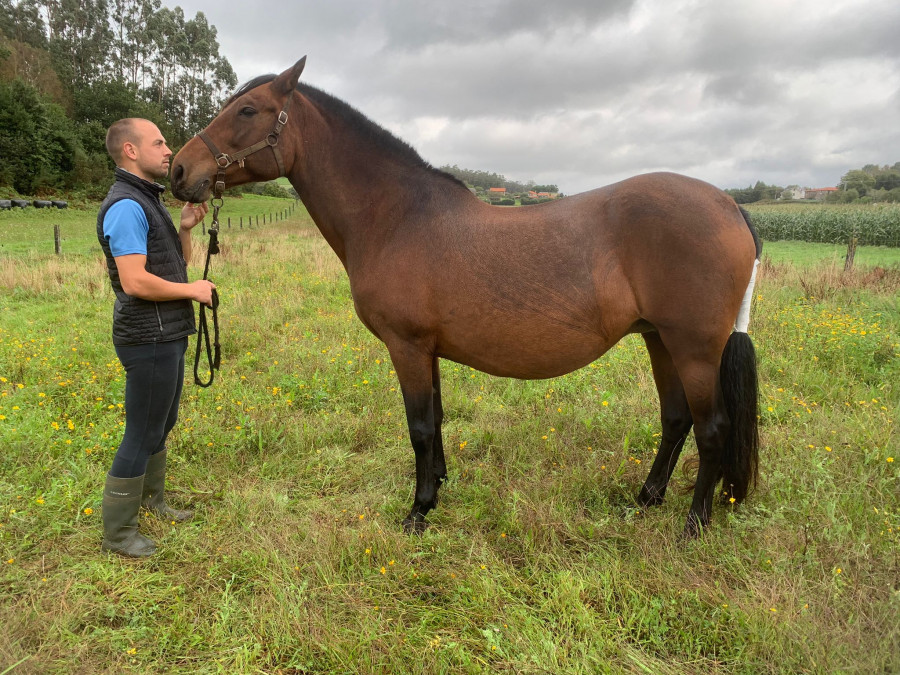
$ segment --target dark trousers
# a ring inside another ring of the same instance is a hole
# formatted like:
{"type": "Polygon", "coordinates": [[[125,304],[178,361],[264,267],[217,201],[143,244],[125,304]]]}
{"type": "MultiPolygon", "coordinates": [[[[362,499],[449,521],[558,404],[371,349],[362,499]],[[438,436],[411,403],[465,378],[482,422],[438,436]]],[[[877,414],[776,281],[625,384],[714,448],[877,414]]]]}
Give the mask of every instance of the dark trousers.
{"type": "Polygon", "coordinates": [[[166,437],[177,421],[179,403],[183,386],[185,358],[188,341],[187,337],[169,342],[122,346],[116,346],[116,353],[126,372],[125,399],[126,422],[124,436],[115,456],[110,473],[114,478],[134,478],[145,474],[149,457],[164,449],[166,437]]]}

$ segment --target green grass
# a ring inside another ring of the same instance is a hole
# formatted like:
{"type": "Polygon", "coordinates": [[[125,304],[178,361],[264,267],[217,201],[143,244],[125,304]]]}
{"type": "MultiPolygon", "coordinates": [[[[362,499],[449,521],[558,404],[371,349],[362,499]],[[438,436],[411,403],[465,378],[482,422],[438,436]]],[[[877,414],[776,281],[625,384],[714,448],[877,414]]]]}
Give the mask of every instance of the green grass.
{"type": "MultiPolygon", "coordinates": [[[[99,251],[96,235],[97,204],[88,204],[79,207],[64,209],[39,209],[32,207],[0,211],[0,256],[42,255],[54,253],[54,225],[60,225],[62,253],[93,256],[99,251]]],[[[248,228],[266,222],[294,206],[294,200],[277,199],[246,193],[241,196],[226,196],[227,206],[220,216],[221,230],[248,228]]],[[[172,202],[168,209],[177,225],[182,202],[172,202]]],[[[206,221],[211,222],[212,213],[206,221]]]]}
{"type": "MultiPolygon", "coordinates": [[[[656,397],[643,342],[629,337],[588,368],[555,380],[525,382],[493,378],[452,363],[442,365],[449,478],[423,537],[406,537],[398,524],[411,504],[414,473],[399,391],[385,348],[354,317],[346,275],[300,208],[288,221],[225,231],[212,274],[222,295],[223,370],[210,390],[187,384],[178,425],[170,438],[169,488],[173,504],[197,509],[194,521],[177,527],[145,518],[141,527],[160,544],[158,554],[144,562],[100,554],[100,491],[122,430],[123,374],[109,340],[112,297],[96,247],[90,213],[59,257],[42,248],[44,222],[25,220],[0,257],[0,669],[18,673],[700,673],[895,672],[900,670],[900,477],[896,423],[900,409],[900,325],[897,266],[878,272],[862,264],[848,275],[821,249],[768,244],[751,325],[760,360],[763,444],[760,488],[742,508],[717,508],[702,540],[682,545],[677,540],[690,502],[689,479],[678,468],[666,504],[643,513],[630,508],[653,459],[659,431],[656,397]]],[[[226,200],[231,217],[248,200],[226,200]]]]}
{"type": "MultiPolygon", "coordinates": [[[[798,241],[764,241],[763,259],[767,258],[776,263],[788,263],[802,268],[822,266],[837,266],[843,269],[848,247],[844,244],[811,243],[798,241]]],[[[900,248],[881,246],[858,246],[854,258],[854,265],[866,268],[878,267],[891,268],[900,268],[900,248]]]]}

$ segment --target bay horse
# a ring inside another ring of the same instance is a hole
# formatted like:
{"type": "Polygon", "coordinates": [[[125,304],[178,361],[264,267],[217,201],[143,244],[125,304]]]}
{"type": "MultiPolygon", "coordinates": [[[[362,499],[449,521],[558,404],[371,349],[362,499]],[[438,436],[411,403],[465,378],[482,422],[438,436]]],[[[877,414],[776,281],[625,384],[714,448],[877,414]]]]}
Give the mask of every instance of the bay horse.
{"type": "Polygon", "coordinates": [[[495,207],[478,200],[463,183],[426,163],[412,148],[340,100],[299,81],[306,57],[281,74],[257,77],[236,91],[208,127],[185,145],[173,161],[172,190],[176,198],[197,203],[222,194],[226,177],[230,186],[287,175],[318,228],[347,271],[357,316],[386,345],[401,387],[416,469],[415,501],[403,524],[407,532],[422,532],[447,472],[441,430],[443,415],[438,362],[444,358],[498,376],[527,379],[556,377],[592,363],[627,334],[640,332],[646,344],[660,401],[662,434],[655,460],[636,501],[645,506],[660,503],[692,425],[700,459],[693,497],[682,536],[691,538],[708,525],[718,481],[731,503],[743,501],[756,481],[758,458],[756,355],[746,329],[761,243],[746,213],[725,192],[698,180],[671,173],[642,175],[553,202],[516,208],[495,207]]]}

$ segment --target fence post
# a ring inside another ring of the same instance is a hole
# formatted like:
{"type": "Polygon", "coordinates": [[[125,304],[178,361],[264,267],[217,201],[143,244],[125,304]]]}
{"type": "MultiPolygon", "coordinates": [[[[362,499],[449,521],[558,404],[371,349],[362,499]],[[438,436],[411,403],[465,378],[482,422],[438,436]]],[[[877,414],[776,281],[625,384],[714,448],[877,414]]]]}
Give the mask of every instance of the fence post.
{"type": "Polygon", "coordinates": [[[848,272],[853,268],[854,261],[858,240],[854,232],[849,239],[847,252],[845,260],[844,271],[848,272]]]}
{"type": "Polygon", "coordinates": [[[57,223],[54,226],[54,237],[55,253],[60,256],[61,253],[61,238],[60,227],[57,223]]]}
{"type": "Polygon", "coordinates": [[[241,230],[243,227],[243,218],[241,215],[240,217],[239,226],[241,230]]]}

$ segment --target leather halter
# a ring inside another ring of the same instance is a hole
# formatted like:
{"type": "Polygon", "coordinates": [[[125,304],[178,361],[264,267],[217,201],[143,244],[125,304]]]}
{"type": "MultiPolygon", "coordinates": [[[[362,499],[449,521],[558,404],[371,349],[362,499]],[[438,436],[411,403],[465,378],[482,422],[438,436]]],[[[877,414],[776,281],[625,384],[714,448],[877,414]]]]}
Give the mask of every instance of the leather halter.
{"type": "Polygon", "coordinates": [[[220,199],[225,189],[225,170],[231,165],[236,163],[243,168],[245,158],[254,153],[267,147],[272,147],[278,166],[280,176],[285,176],[286,172],[280,150],[278,146],[279,135],[288,121],[288,112],[294,99],[293,90],[288,97],[282,110],[278,116],[273,130],[261,141],[231,155],[220,151],[208,136],[206,130],[200,131],[197,135],[207,146],[214,156],[218,169],[213,193],[214,197],[220,199]]]}

